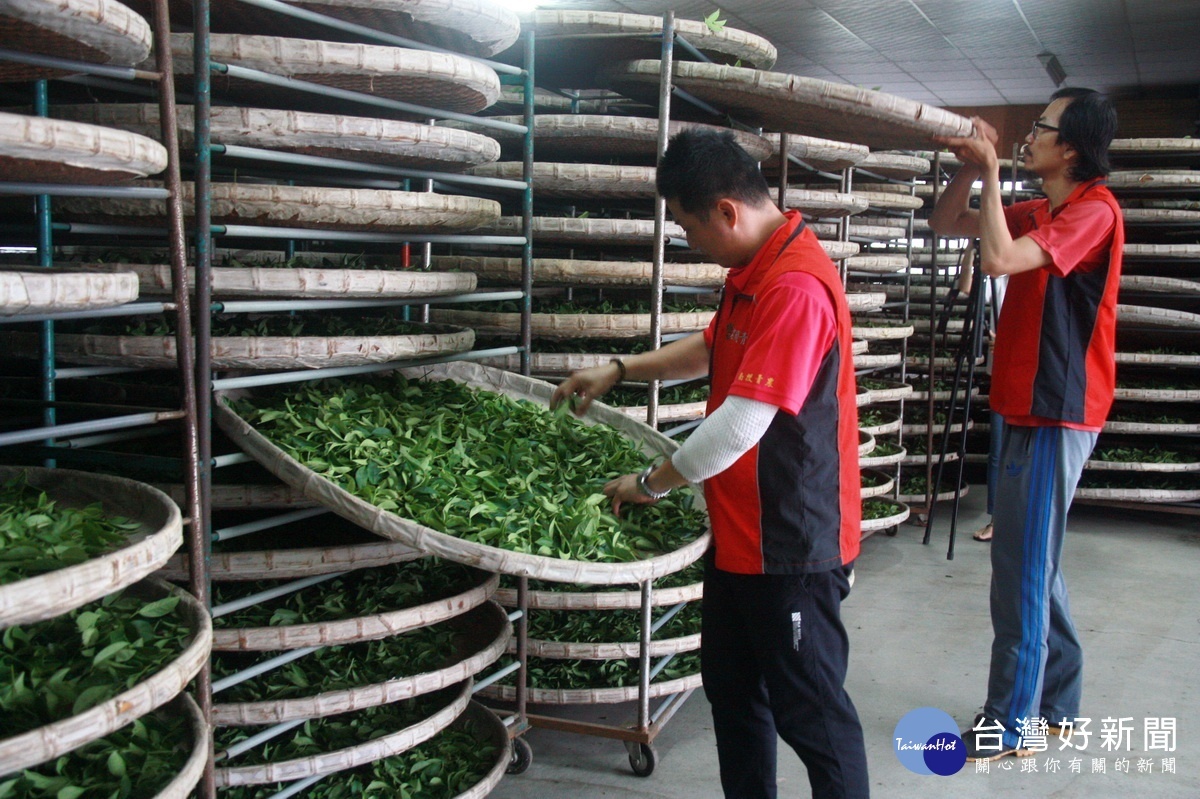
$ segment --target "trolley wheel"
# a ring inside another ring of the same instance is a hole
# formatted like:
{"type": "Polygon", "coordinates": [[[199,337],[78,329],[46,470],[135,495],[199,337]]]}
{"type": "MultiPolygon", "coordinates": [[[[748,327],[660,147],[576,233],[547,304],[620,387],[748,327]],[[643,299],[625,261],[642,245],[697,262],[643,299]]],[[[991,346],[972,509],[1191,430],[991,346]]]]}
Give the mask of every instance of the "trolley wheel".
{"type": "Polygon", "coordinates": [[[506,774],[518,775],[524,773],[532,763],[533,755],[531,747],[523,738],[517,737],[512,740],[512,753],[510,762],[506,770],[506,774]]]}
{"type": "Polygon", "coordinates": [[[630,766],[635,775],[642,777],[649,777],[655,769],[657,757],[655,751],[650,744],[629,742],[627,746],[630,766]]]}

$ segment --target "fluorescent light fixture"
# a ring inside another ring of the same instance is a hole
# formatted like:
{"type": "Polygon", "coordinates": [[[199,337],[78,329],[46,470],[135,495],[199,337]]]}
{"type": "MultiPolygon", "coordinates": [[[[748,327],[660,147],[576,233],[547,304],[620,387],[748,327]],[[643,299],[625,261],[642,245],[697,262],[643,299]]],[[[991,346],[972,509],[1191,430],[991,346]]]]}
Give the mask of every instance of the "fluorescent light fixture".
{"type": "Polygon", "coordinates": [[[1056,55],[1049,52],[1044,52],[1037,55],[1037,57],[1054,83],[1056,87],[1061,86],[1066,79],[1067,75],[1056,55]]]}

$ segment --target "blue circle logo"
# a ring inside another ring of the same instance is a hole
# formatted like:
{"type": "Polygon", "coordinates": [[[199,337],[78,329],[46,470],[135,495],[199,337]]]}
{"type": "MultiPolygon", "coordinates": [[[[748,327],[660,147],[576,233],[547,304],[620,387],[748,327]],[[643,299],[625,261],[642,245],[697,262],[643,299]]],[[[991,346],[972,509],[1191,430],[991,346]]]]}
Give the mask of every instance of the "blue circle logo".
{"type": "Polygon", "coordinates": [[[924,707],[908,712],[896,726],[893,737],[893,745],[898,759],[910,772],[926,775],[950,776],[960,771],[966,762],[966,747],[957,732],[957,725],[950,715],[936,708],[924,707]]]}

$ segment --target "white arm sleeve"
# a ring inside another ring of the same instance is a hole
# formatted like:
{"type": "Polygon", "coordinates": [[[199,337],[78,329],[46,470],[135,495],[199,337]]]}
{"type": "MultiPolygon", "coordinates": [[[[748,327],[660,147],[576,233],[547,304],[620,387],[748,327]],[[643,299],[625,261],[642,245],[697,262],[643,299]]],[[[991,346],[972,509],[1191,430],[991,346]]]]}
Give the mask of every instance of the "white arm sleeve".
{"type": "Polygon", "coordinates": [[[769,403],[738,396],[729,396],[713,414],[704,420],[674,454],[671,459],[676,470],[691,482],[698,483],[726,470],[759,441],[768,429],[779,408],[769,403]]]}

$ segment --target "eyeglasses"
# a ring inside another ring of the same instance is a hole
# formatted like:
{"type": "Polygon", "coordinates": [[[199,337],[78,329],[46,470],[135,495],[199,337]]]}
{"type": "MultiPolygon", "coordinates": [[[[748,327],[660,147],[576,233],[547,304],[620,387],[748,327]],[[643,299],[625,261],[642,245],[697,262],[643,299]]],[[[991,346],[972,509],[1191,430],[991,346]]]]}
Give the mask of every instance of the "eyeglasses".
{"type": "Polygon", "coordinates": [[[1030,132],[1030,135],[1035,138],[1039,135],[1039,130],[1058,132],[1060,128],[1035,120],[1032,124],[1030,132]]]}

